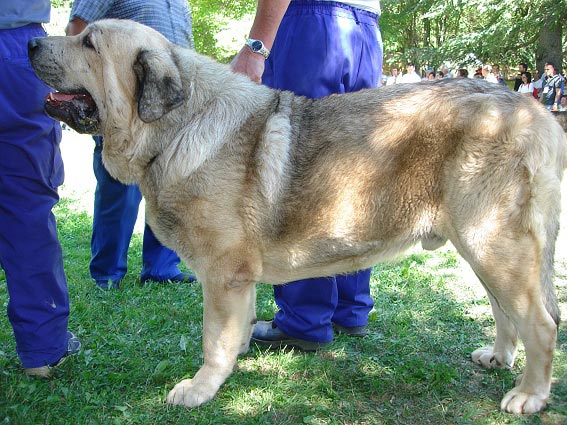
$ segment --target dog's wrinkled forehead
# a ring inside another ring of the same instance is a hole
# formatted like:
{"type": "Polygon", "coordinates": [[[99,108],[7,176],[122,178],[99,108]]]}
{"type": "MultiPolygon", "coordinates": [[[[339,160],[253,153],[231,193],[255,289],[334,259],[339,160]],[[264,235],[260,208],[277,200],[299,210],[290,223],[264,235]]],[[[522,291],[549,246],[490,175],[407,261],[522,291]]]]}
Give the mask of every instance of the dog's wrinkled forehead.
{"type": "Polygon", "coordinates": [[[129,20],[106,19],[94,22],[88,26],[83,33],[83,46],[87,48],[92,48],[100,53],[105,50],[109,49],[115,52],[135,52],[141,49],[164,49],[169,43],[165,37],[158,32],[151,28],[142,24],[129,20]],[[125,50],[124,46],[131,47],[125,50]]]}

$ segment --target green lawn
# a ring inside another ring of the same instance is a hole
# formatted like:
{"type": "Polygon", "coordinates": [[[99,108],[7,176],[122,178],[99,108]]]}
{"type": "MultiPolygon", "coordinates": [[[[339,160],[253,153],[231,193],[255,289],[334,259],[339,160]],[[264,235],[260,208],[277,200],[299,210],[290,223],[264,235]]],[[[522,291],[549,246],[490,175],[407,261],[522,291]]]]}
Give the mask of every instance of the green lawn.
{"type": "MultiPolygon", "coordinates": [[[[65,199],[56,208],[72,303],[70,327],[83,341],[83,351],[63,365],[57,379],[45,381],[24,376],[16,354],[11,328],[6,318],[0,321],[0,422],[14,424],[394,424],[567,424],[567,328],[562,325],[555,355],[553,396],[549,408],[541,414],[523,418],[501,413],[499,407],[500,400],[524,365],[525,359],[522,350],[513,371],[485,371],[469,362],[469,353],[492,340],[494,329],[488,301],[475,282],[468,271],[452,250],[427,253],[417,251],[394,263],[376,267],[373,273],[372,290],[376,305],[370,317],[370,333],[364,340],[338,336],[330,349],[316,354],[262,351],[256,348],[239,360],[237,369],[212,401],[193,411],[164,404],[166,393],[182,378],[193,376],[201,363],[201,293],[199,285],[140,285],[137,279],[140,263],[141,237],[136,234],[130,252],[130,272],[119,291],[108,293],[96,292],[88,274],[91,217],[78,211],[73,200],[65,199]]],[[[260,319],[270,318],[275,308],[270,286],[258,285],[258,314],[260,319]]],[[[567,286],[558,284],[562,313],[567,318],[567,286]]],[[[5,308],[8,300],[6,285],[0,285],[0,301],[5,308]]],[[[561,270],[559,278],[564,283],[567,275],[561,270]]]]}

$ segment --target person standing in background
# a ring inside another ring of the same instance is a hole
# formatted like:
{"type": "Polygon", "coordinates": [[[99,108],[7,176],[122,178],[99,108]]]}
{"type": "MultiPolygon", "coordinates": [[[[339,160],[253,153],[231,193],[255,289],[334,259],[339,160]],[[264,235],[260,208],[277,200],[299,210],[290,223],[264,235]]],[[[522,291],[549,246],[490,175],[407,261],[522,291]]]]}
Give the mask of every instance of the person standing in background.
{"type": "Polygon", "coordinates": [[[401,82],[401,75],[400,77],[398,68],[392,68],[391,73],[391,75],[387,77],[386,84],[387,86],[397,84],[401,82]]]}
{"type": "Polygon", "coordinates": [[[406,69],[407,72],[402,77],[401,83],[413,83],[420,82],[422,81],[420,76],[415,72],[415,68],[414,64],[410,62],[410,63],[407,64],[406,69]]]}
{"type": "Polygon", "coordinates": [[[441,70],[444,76],[444,78],[453,78],[453,75],[447,66],[448,65],[442,65],[441,70]]]}
{"type": "Polygon", "coordinates": [[[533,76],[533,80],[532,78],[534,89],[534,98],[538,100],[541,94],[541,90],[545,81],[545,71],[543,75],[543,76],[540,77],[538,69],[534,69],[533,76]]]}
{"type": "MultiPolygon", "coordinates": [[[[248,75],[252,80],[276,89],[290,90],[299,95],[317,98],[336,93],[344,93],[377,86],[381,83],[382,56],[382,43],[378,20],[380,13],[380,1],[357,1],[341,2],[319,1],[289,1],[259,0],[255,19],[248,39],[231,64],[234,71],[248,75]]],[[[278,310],[273,321],[261,321],[255,325],[251,341],[271,348],[294,346],[306,351],[316,350],[329,344],[334,338],[333,330],[353,336],[365,336],[368,314],[373,306],[369,287],[370,273],[370,269],[351,274],[303,280],[273,287],[278,310]]]]}
{"type": "Polygon", "coordinates": [[[540,101],[548,110],[557,111],[560,104],[562,92],[564,87],[563,77],[559,74],[556,71],[555,65],[550,62],[546,62],[544,70],[547,78],[543,84],[540,101]]]}
{"type": "Polygon", "coordinates": [[[518,92],[529,96],[532,97],[534,96],[534,87],[532,82],[531,81],[531,74],[527,72],[524,72],[521,77],[522,83],[518,88],[518,92]]]}
{"type": "Polygon", "coordinates": [[[518,73],[515,79],[514,87],[514,91],[518,91],[520,86],[524,83],[522,78],[525,73],[527,75],[529,80],[531,81],[532,79],[531,73],[527,70],[527,64],[525,63],[520,63],[518,66],[518,73]]]}
{"type": "Polygon", "coordinates": [[[484,65],[481,70],[482,76],[485,81],[493,83],[498,84],[498,80],[494,75],[492,72],[492,67],[489,65],[484,65]]]}
{"type": "Polygon", "coordinates": [[[493,65],[492,66],[492,74],[496,79],[498,84],[505,86],[507,86],[507,85],[504,78],[502,72],[501,74],[499,65],[495,64],[493,65]]]}
{"type": "Polygon", "coordinates": [[[5,272],[9,297],[7,312],[15,336],[17,352],[27,375],[51,378],[53,368],[60,365],[69,355],[78,353],[81,346],[79,339],[68,331],[69,297],[60,242],[52,209],[59,200],[58,188],[64,181],[64,172],[60,149],[61,129],[60,124],[44,113],[44,99],[51,90],[35,74],[28,60],[28,42],[34,38],[47,36],[41,24],[49,22],[51,7],[49,0],[30,0],[26,1],[0,0],[0,235],[0,264],[5,272]]]}
{"type": "MultiPolygon", "coordinates": [[[[117,289],[127,270],[127,254],[142,197],[139,187],[132,185],[124,185],[112,177],[104,167],[101,154],[103,147],[103,137],[95,136],[95,149],[93,157],[93,167],[97,182],[94,207],[90,271],[98,289],[117,289]]],[[[193,47],[191,16],[187,1],[181,0],[75,0],[72,7],[69,24],[66,29],[66,35],[78,35],[88,24],[97,20],[109,18],[133,20],[153,28],[162,34],[172,42],[185,47],[193,47]]],[[[181,272],[179,268],[180,258],[176,253],[160,243],[146,223],[144,231],[142,255],[143,263],[140,279],[143,284],[147,281],[164,282],[192,282],[196,280],[194,275],[181,272]]]]}
{"type": "Polygon", "coordinates": [[[434,80],[436,75],[433,69],[434,68],[426,68],[424,72],[425,76],[422,79],[422,81],[427,81],[434,80]]]}

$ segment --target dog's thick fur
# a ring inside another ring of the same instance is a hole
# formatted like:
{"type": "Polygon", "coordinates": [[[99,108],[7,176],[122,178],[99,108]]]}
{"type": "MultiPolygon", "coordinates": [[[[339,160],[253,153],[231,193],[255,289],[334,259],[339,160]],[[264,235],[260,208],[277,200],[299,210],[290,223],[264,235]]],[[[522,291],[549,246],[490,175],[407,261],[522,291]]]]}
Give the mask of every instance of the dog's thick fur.
{"type": "Polygon", "coordinates": [[[50,114],[66,118],[78,131],[98,132],[104,136],[103,162],[111,174],[124,183],[138,183],[146,200],[146,219],[160,240],[179,253],[197,274],[204,293],[203,365],[193,378],[178,383],[167,396],[170,403],[197,406],[211,399],[232,371],[239,353],[247,352],[255,315],[255,282],[271,284],[362,269],[389,258],[420,241],[426,249],[435,249],[450,240],[475,271],[488,292],[498,330],[494,346],[481,348],[472,353],[472,360],[486,368],[512,367],[519,337],[524,341],[527,360],[523,380],[503,397],[501,408],[514,413],[532,413],[544,408],[549,395],[559,311],[552,283],[554,247],[559,224],[561,180],[565,161],[565,134],[552,115],[532,100],[489,83],[467,80],[454,80],[396,86],[312,100],[258,85],[201,55],[173,45],[156,32],[139,24],[109,20],[91,24],[80,36],[37,39],[30,43],[30,60],[41,79],[64,93],[89,93],[99,108],[87,125],[72,112],[84,103],[51,104],[50,114]]]}

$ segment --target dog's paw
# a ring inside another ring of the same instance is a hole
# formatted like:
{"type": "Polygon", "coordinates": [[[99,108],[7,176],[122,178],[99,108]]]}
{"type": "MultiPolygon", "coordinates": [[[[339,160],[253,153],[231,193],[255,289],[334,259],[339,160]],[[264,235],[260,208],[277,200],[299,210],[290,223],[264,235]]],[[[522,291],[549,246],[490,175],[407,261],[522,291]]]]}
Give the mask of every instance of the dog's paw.
{"type": "Polygon", "coordinates": [[[515,414],[529,414],[536,413],[544,409],[547,405],[548,394],[531,394],[521,391],[519,387],[516,387],[506,394],[501,403],[501,409],[504,411],[515,414]]]}
{"type": "Polygon", "coordinates": [[[473,362],[487,369],[510,369],[513,365],[514,361],[514,357],[511,355],[507,355],[503,353],[495,353],[492,346],[488,346],[486,347],[482,347],[476,350],[471,354],[471,358],[473,362]]]}
{"type": "Polygon", "coordinates": [[[193,407],[197,407],[213,398],[216,393],[216,389],[211,388],[207,388],[207,385],[196,385],[192,379],[187,379],[178,383],[169,393],[167,397],[167,404],[182,405],[189,408],[193,407]]]}

